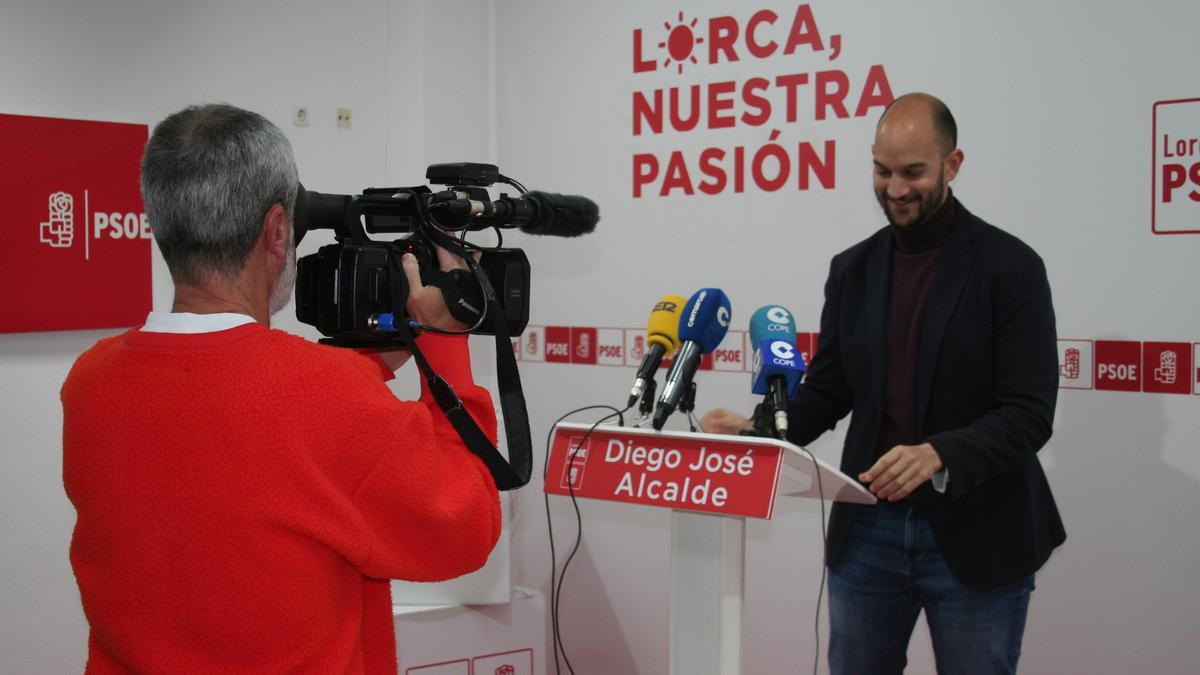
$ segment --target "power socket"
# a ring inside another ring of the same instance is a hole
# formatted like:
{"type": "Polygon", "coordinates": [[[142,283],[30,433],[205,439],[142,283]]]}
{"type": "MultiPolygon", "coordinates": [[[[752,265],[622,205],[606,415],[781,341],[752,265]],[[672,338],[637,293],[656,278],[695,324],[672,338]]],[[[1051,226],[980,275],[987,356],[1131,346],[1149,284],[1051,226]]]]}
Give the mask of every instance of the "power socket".
{"type": "Polygon", "coordinates": [[[351,108],[337,108],[337,127],[340,128],[347,129],[351,128],[352,116],[351,108]]]}

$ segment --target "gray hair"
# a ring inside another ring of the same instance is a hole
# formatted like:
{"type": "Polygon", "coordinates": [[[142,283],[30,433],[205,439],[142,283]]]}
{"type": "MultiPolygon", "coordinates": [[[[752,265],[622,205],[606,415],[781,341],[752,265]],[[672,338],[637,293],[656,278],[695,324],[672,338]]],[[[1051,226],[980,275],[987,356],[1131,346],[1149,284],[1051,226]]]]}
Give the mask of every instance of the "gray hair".
{"type": "Polygon", "coordinates": [[[231,279],[241,271],[261,231],[263,218],[272,205],[280,202],[290,216],[293,212],[298,188],[298,175],[290,143],[279,128],[260,115],[225,104],[191,106],[167,117],[156,126],[144,152],[141,167],[141,190],[148,219],[156,241],[176,283],[198,284],[213,272],[231,279]]]}

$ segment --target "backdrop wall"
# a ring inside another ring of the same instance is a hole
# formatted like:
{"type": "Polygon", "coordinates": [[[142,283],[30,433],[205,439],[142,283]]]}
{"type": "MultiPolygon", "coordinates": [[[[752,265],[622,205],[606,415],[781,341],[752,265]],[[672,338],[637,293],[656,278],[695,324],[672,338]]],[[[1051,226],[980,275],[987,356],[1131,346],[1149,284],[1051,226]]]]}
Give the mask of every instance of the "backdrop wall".
{"type": "MultiPolygon", "coordinates": [[[[881,108],[872,104],[881,71],[894,94],[923,89],[945,99],[957,117],[965,164],[953,188],[968,209],[1028,242],[1044,257],[1052,285],[1063,357],[1075,347],[1081,368],[1060,393],[1054,436],[1042,454],[1069,536],[1036,580],[1021,669],[1030,673],[1105,672],[1170,673],[1192,671],[1200,585],[1190,563],[1197,559],[1200,460],[1194,451],[1200,428],[1193,343],[1200,342],[1195,299],[1200,234],[1154,235],[1150,218],[1175,229],[1200,229],[1200,209],[1178,189],[1164,205],[1162,163],[1193,164],[1197,157],[1163,158],[1162,134],[1185,139],[1200,136],[1200,107],[1159,105],[1155,163],[1155,102],[1200,97],[1191,50],[1200,8],[1180,3],[940,3],[727,1],[574,3],[527,0],[503,3],[498,15],[498,138],[501,163],[531,184],[588,194],[603,206],[599,231],[562,255],[528,245],[535,268],[534,324],[641,329],[657,296],[718,285],[733,299],[733,327],[746,331],[753,310],[777,302],[795,311],[800,331],[816,331],[829,259],[885,224],[872,193],[870,143],[881,108]],[[1148,342],[1170,342],[1179,359],[1173,394],[1102,390],[1094,387],[1168,388],[1154,378],[1165,348],[1148,342]],[[774,139],[789,159],[787,179],[775,190],[779,153],[764,156],[758,182],[752,158],[774,139]],[[1142,368],[1132,383],[1113,379],[1122,365],[1142,368]],[[691,127],[693,86],[699,87],[700,119],[691,127]],[[745,170],[737,170],[737,148],[744,148],[745,170]],[[836,167],[823,174],[813,155],[836,167]],[[1107,377],[1095,382],[1097,358],[1107,377]]],[[[579,672],[666,672],[668,514],[595,501],[582,503],[585,542],[566,579],[561,613],[565,641],[579,672]]],[[[745,654],[748,673],[808,672],[821,556],[817,503],[784,500],[773,520],[748,526],[745,654]]],[[[524,361],[523,372],[537,429],[580,404],[623,400],[632,369],[524,361]]],[[[520,495],[514,566],[522,584],[542,585],[549,575],[544,533],[536,525],[540,496],[530,490],[520,495]]],[[[720,405],[750,411],[748,373],[700,372],[698,410],[720,405]]],[[[909,654],[913,672],[932,672],[932,657],[922,627],[909,654]]],[[[813,445],[821,457],[838,459],[845,424],[813,445]]],[[[555,531],[566,538],[575,526],[570,506],[555,497],[555,531]]]]}
{"type": "MultiPolygon", "coordinates": [[[[492,159],[493,115],[489,100],[492,9],[489,2],[436,3],[417,0],[358,0],[335,4],[315,1],[254,3],[111,0],[96,2],[3,0],[0,4],[0,113],[153,124],[187,104],[222,101],[260,112],[282,128],[292,142],[304,184],[319,191],[350,193],[371,185],[422,185],[426,164],[451,158],[492,159]],[[304,128],[291,123],[295,107],[307,106],[311,122],[304,128]],[[336,128],[336,108],[352,109],[351,129],[336,128]],[[448,33],[464,38],[456,49],[443,52],[436,47],[448,33]]],[[[67,555],[75,514],[62,489],[60,386],[76,356],[98,340],[119,330],[0,335],[0,603],[0,673],[80,673],[86,657],[86,626],[67,555]]],[[[168,272],[154,251],[153,302],[157,309],[169,309],[173,292],[168,272]]],[[[275,325],[315,339],[316,332],[296,322],[290,306],[276,317],[275,325]]],[[[410,398],[416,395],[416,374],[398,376],[394,389],[410,398]]],[[[492,366],[488,350],[477,349],[480,382],[488,382],[492,366]]],[[[301,255],[333,239],[321,233],[309,236],[301,246],[301,255]]],[[[21,236],[23,226],[0,217],[5,236],[21,236]]]]}

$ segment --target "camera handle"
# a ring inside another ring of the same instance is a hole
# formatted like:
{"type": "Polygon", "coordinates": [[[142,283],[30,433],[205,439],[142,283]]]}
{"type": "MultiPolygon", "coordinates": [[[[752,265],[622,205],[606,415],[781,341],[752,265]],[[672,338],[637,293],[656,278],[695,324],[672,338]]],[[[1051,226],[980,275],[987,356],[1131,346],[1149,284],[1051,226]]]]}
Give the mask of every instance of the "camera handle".
{"type": "MultiPolygon", "coordinates": [[[[463,258],[481,286],[487,312],[492,320],[495,336],[498,387],[509,455],[507,460],[491,442],[467,412],[451,385],[433,370],[419,349],[407,321],[403,319],[396,322],[395,328],[414,358],[439,406],[470,451],[481,459],[491,474],[499,490],[505,491],[522,487],[529,482],[532,471],[532,444],[526,404],[507,326],[500,304],[484,270],[455,240],[432,226],[425,232],[436,244],[463,258]]],[[[409,290],[407,278],[400,267],[399,256],[392,256],[390,260],[391,298],[400,298],[399,309],[406,306],[409,290]]],[[[417,203],[423,223],[426,215],[418,198],[417,203]]]]}

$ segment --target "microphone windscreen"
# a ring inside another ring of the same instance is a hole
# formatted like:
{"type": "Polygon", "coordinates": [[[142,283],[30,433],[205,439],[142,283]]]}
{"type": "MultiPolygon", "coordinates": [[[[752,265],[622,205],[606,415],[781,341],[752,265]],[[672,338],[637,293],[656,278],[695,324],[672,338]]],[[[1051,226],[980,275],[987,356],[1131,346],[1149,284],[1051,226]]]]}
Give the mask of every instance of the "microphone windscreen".
{"type": "Polygon", "coordinates": [[[678,334],[680,321],[680,312],[687,301],[680,295],[667,295],[660,298],[650,314],[647,326],[647,345],[661,345],[667,355],[673,353],[679,346],[680,342],[678,334]]]}
{"type": "Polygon", "coordinates": [[[584,197],[542,192],[538,191],[526,192],[522,197],[537,204],[538,212],[534,220],[519,228],[526,234],[566,237],[575,237],[590,233],[594,230],[599,218],[599,210],[596,203],[584,197]]]}
{"type": "Polygon", "coordinates": [[[796,326],[792,314],[786,309],[777,305],[768,305],[760,308],[752,315],[750,323],[750,334],[751,344],[756,346],[769,339],[783,339],[795,344],[796,340],[796,326]]]}
{"type": "Polygon", "coordinates": [[[752,393],[756,395],[767,395],[770,379],[775,376],[782,376],[786,382],[788,399],[794,398],[806,369],[804,359],[795,346],[794,341],[776,337],[767,339],[755,344],[755,350],[752,374],[752,393]]]}
{"type": "Polygon", "coordinates": [[[684,308],[681,316],[678,334],[680,341],[692,341],[698,343],[706,355],[718,347],[728,331],[731,318],[731,306],[728,298],[722,290],[715,288],[702,289],[691,296],[684,308]]]}

